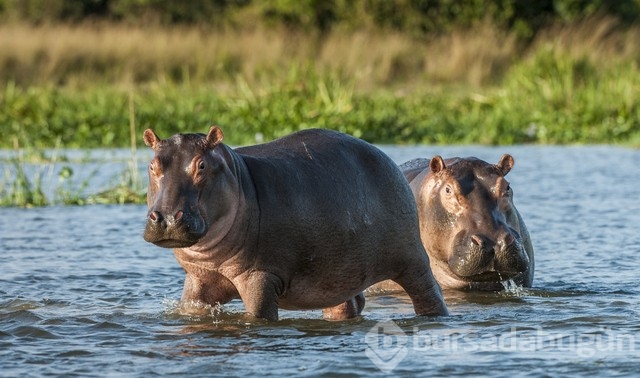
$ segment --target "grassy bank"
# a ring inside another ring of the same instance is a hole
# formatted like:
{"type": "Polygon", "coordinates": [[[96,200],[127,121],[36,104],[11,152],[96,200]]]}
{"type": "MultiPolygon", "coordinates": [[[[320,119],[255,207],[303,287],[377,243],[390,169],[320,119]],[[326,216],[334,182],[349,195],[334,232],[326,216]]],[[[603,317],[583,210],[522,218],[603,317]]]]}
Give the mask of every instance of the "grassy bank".
{"type": "Polygon", "coordinates": [[[368,32],[335,33],[322,37],[269,30],[207,33],[197,28],[149,29],[112,25],[57,26],[29,27],[20,24],[0,26],[0,108],[0,148],[12,148],[15,139],[24,147],[128,147],[129,141],[130,102],[138,128],[154,127],[164,135],[182,131],[203,131],[213,122],[223,127],[231,144],[245,144],[274,138],[306,127],[325,127],[344,131],[376,143],[469,143],[492,144],[531,143],[640,143],[639,96],[640,28],[620,29],[612,18],[598,18],[548,29],[526,47],[519,44],[514,36],[485,25],[472,30],[461,30],[427,40],[416,40],[401,34],[368,32]]]}
{"type": "Polygon", "coordinates": [[[623,61],[602,69],[586,58],[566,56],[552,49],[541,48],[536,54],[512,67],[501,85],[481,88],[437,87],[390,91],[375,90],[367,93],[357,92],[354,82],[335,76],[320,75],[311,68],[292,71],[286,81],[256,88],[239,78],[221,91],[216,84],[156,84],[125,87],[102,85],[79,89],[48,86],[23,88],[8,84],[0,95],[0,102],[5,110],[0,116],[3,137],[0,147],[10,148],[16,138],[20,145],[41,148],[59,145],[66,148],[125,147],[129,145],[130,100],[133,104],[135,120],[141,130],[151,126],[164,136],[178,132],[195,131],[205,132],[210,124],[221,125],[229,143],[237,145],[269,140],[303,128],[321,127],[339,130],[375,143],[501,144],[530,143],[556,144],[595,143],[640,144],[640,104],[635,99],[640,98],[640,69],[635,61],[623,61]]]}
{"type": "Polygon", "coordinates": [[[303,128],[320,127],[339,130],[375,143],[488,144],[540,143],[545,144],[605,143],[640,146],[640,43],[640,28],[620,29],[614,19],[599,18],[551,28],[525,46],[515,36],[486,25],[419,40],[400,34],[368,32],[334,33],[322,37],[262,29],[209,33],[197,28],[148,29],[109,25],[53,26],[29,27],[22,25],[0,25],[0,148],[19,149],[15,160],[4,162],[5,177],[0,186],[0,205],[38,206],[54,203],[141,202],[143,190],[131,170],[123,173],[114,187],[92,197],[77,190],[85,184],[67,172],[59,172],[59,196],[43,199],[39,188],[45,168],[30,175],[23,169],[29,150],[35,153],[44,148],[134,148],[141,143],[141,131],[151,126],[163,137],[179,132],[205,132],[212,123],[222,126],[228,144],[239,145],[267,141],[303,128]]]}

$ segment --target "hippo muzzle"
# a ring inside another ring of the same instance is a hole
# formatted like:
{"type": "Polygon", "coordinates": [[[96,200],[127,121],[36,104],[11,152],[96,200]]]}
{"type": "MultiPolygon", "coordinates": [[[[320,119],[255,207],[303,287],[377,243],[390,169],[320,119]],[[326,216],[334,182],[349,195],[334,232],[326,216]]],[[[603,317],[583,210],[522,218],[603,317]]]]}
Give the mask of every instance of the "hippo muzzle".
{"type": "Polygon", "coordinates": [[[469,281],[475,281],[479,282],[508,280],[526,271],[529,266],[529,259],[519,234],[510,228],[494,239],[480,234],[463,232],[458,233],[454,239],[452,253],[448,260],[449,269],[460,278],[469,281]]]}
{"type": "Polygon", "coordinates": [[[170,212],[164,213],[157,210],[150,210],[147,217],[147,221],[144,233],[144,240],[159,246],[167,248],[183,248],[191,246],[201,239],[206,232],[206,226],[202,217],[189,211],[178,210],[174,212],[170,212]]]}

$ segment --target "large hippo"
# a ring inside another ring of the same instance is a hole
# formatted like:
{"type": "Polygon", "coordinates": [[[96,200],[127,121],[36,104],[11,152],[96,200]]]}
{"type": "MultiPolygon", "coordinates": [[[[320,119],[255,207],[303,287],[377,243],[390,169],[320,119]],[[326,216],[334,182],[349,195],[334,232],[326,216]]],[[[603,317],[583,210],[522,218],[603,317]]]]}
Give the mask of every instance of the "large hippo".
{"type": "Polygon", "coordinates": [[[430,159],[416,159],[399,166],[409,182],[418,207],[422,242],[429,255],[433,273],[443,289],[502,290],[501,282],[511,279],[520,286],[531,287],[534,273],[534,253],[529,234],[523,221],[513,202],[513,191],[505,177],[514,166],[513,156],[505,154],[495,166],[477,158],[452,158],[444,160],[440,155],[430,159]]]}
{"type": "Polygon", "coordinates": [[[215,304],[241,298],[249,315],[270,320],[278,320],[278,309],[323,309],[324,319],[345,319],[359,315],[364,305],[363,289],[381,280],[393,280],[409,294],[417,315],[445,315],[447,311],[440,289],[431,272],[428,258],[420,239],[416,205],[406,180],[392,160],[374,146],[353,137],[327,130],[304,130],[266,144],[233,149],[222,143],[223,132],[214,125],[207,134],[178,134],[162,141],[150,128],[144,132],[144,142],[156,152],[149,166],[148,213],[144,239],[161,247],[173,248],[176,258],[186,272],[182,300],[215,304]]]}

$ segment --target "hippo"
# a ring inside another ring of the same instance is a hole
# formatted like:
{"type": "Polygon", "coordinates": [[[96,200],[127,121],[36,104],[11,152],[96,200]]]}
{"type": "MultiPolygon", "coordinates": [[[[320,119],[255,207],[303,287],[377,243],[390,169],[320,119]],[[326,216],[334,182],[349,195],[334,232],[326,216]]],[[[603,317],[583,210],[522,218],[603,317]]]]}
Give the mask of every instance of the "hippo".
{"type": "Polygon", "coordinates": [[[505,177],[515,165],[512,155],[506,154],[494,165],[473,157],[444,159],[438,155],[429,160],[421,158],[404,163],[400,167],[409,183],[418,207],[422,242],[429,256],[432,270],[442,289],[503,290],[502,281],[513,280],[518,286],[531,287],[534,274],[534,253],[529,233],[521,216],[513,203],[513,191],[505,177]]]}
{"type": "Polygon", "coordinates": [[[148,210],[143,239],[158,246],[172,249],[177,260],[186,273],[181,301],[197,301],[212,305],[240,298],[249,317],[278,321],[278,308],[294,310],[322,309],[324,320],[343,320],[360,315],[365,303],[363,290],[381,280],[392,280],[408,292],[417,315],[444,315],[448,313],[441,290],[430,269],[429,259],[420,240],[418,213],[410,188],[400,170],[388,156],[367,142],[335,131],[316,129],[303,130],[268,143],[232,149],[224,143],[220,127],[212,126],[207,134],[179,134],[161,140],[151,128],[144,131],[144,143],[156,152],[149,165],[148,210]]]}

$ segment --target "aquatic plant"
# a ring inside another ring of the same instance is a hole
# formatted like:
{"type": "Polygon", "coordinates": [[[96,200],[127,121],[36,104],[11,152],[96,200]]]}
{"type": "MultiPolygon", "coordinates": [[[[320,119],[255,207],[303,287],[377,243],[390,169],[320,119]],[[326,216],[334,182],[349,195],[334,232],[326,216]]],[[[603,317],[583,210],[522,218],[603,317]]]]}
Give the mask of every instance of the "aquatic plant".
{"type": "Polygon", "coordinates": [[[23,162],[18,158],[11,158],[10,165],[5,167],[4,179],[0,186],[0,206],[16,206],[25,207],[44,206],[48,204],[48,201],[42,190],[42,169],[37,170],[35,174],[30,177],[26,172],[23,162]]]}
{"type": "Polygon", "coordinates": [[[55,148],[47,155],[42,150],[31,147],[20,148],[16,138],[14,142],[14,149],[8,159],[3,163],[5,171],[4,179],[0,184],[0,206],[37,207],[57,204],[70,205],[144,203],[146,193],[138,174],[133,95],[130,96],[130,118],[131,156],[124,171],[118,174],[107,188],[96,193],[92,193],[87,191],[91,183],[99,173],[101,167],[96,167],[85,178],[78,178],[72,166],[68,164],[60,165],[67,159],[62,155],[58,140],[55,148]],[[43,187],[45,181],[54,186],[52,197],[48,198],[43,187]],[[57,183],[52,183],[54,172],[57,172],[57,183]]]}

